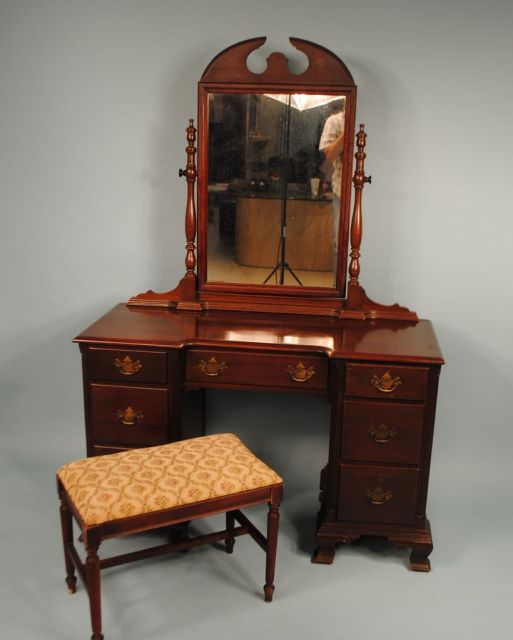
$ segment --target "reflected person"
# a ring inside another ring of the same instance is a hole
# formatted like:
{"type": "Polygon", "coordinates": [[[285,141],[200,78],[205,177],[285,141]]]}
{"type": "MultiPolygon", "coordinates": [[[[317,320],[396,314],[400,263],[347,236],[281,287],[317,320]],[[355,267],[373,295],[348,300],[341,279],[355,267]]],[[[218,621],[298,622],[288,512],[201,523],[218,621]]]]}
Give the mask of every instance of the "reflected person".
{"type": "Polygon", "coordinates": [[[339,222],[341,201],[342,159],[344,132],[344,109],[328,117],[325,123],[319,144],[319,149],[324,155],[332,170],[331,179],[333,194],[333,201],[332,205],[333,209],[334,245],[334,276],[336,277],[338,250],[339,222]]]}

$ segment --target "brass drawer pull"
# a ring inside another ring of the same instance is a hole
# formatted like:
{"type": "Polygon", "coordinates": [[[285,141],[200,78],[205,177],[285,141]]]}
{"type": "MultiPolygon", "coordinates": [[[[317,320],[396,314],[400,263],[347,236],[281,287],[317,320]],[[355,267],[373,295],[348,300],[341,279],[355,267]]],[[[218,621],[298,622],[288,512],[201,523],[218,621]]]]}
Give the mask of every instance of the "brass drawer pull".
{"type": "Polygon", "coordinates": [[[386,503],[391,500],[393,496],[391,490],[384,490],[379,486],[378,486],[371,490],[369,489],[366,490],[365,495],[369,500],[371,504],[376,505],[382,505],[386,503]]]}
{"type": "Polygon", "coordinates": [[[384,393],[388,393],[392,392],[400,386],[402,382],[399,376],[393,378],[390,374],[388,370],[381,378],[376,375],[374,375],[371,380],[372,384],[380,391],[384,393]]]}
{"type": "Polygon", "coordinates": [[[119,409],[117,412],[117,416],[124,425],[129,426],[134,426],[142,420],[144,416],[142,411],[138,411],[134,410],[130,405],[124,410],[119,409]]]}
{"type": "Polygon", "coordinates": [[[121,360],[118,358],[115,359],[113,364],[119,369],[120,373],[127,376],[131,376],[135,374],[142,369],[142,365],[139,360],[133,361],[128,354],[121,360]]]}
{"type": "Polygon", "coordinates": [[[311,378],[315,374],[315,370],[313,366],[307,368],[301,361],[295,366],[289,365],[287,370],[291,377],[295,382],[305,382],[311,378]]]}
{"type": "Polygon", "coordinates": [[[198,366],[202,372],[208,376],[213,377],[219,376],[227,369],[226,362],[218,362],[214,356],[207,361],[201,360],[198,366]]]}
{"type": "Polygon", "coordinates": [[[375,442],[379,444],[384,444],[389,442],[393,437],[397,435],[397,431],[394,427],[390,427],[382,423],[372,428],[368,432],[375,442]]]}

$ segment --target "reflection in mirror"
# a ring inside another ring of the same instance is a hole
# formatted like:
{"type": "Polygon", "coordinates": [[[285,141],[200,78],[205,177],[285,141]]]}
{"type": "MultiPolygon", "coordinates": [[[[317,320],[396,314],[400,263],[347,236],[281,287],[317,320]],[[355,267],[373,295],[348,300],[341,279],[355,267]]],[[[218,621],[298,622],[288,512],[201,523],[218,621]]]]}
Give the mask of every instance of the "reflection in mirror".
{"type": "Polygon", "coordinates": [[[326,287],[335,287],[341,187],[345,97],[338,95],[282,94],[244,94],[210,93],[209,97],[208,202],[207,272],[209,282],[326,287]]]}

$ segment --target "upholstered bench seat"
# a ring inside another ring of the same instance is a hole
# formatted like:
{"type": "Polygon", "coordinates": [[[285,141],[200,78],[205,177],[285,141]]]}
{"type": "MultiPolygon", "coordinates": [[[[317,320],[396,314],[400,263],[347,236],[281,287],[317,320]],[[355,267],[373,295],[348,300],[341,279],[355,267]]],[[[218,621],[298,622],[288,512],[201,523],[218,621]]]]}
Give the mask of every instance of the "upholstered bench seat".
{"type": "Polygon", "coordinates": [[[88,525],[96,525],[111,521],[221,497],[281,483],[281,478],[245,446],[235,434],[219,434],[186,440],[166,445],[134,450],[75,461],[60,468],[57,475],[84,523],[88,525]]]}
{"type": "Polygon", "coordinates": [[[61,500],[61,519],[68,587],[71,592],[75,591],[76,580],[74,572],[76,568],[87,586],[90,601],[93,632],[92,640],[101,640],[100,569],[152,556],[224,540],[228,552],[232,552],[235,536],[250,534],[266,553],[266,582],[264,589],[266,602],[272,599],[279,515],[278,509],[282,493],[282,480],[274,471],[258,458],[233,434],[220,434],[191,439],[165,445],[88,458],[64,465],[57,472],[58,489],[61,500]],[[100,560],[97,553],[100,543],[107,538],[139,532],[213,515],[226,512],[226,530],[100,560]],[[260,533],[239,509],[264,502],[269,504],[267,537],[260,533]],[[72,515],[80,526],[87,556],[83,563],[73,541],[72,515]]]}

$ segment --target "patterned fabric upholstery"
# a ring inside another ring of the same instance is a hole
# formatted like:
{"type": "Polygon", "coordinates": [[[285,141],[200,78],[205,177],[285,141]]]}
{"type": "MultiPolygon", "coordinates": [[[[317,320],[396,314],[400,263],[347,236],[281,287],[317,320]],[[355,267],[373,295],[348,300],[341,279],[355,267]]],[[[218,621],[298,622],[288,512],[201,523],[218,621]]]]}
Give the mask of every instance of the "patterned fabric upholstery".
{"type": "Polygon", "coordinates": [[[58,470],[57,475],[86,525],[92,525],[185,505],[208,499],[221,497],[244,491],[281,483],[281,478],[245,447],[235,434],[220,434],[191,439],[160,446],[83,459],[65,465],[58,470]]]}

